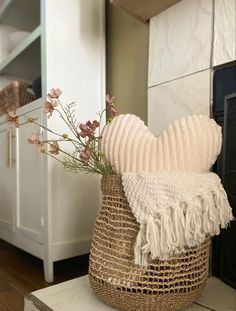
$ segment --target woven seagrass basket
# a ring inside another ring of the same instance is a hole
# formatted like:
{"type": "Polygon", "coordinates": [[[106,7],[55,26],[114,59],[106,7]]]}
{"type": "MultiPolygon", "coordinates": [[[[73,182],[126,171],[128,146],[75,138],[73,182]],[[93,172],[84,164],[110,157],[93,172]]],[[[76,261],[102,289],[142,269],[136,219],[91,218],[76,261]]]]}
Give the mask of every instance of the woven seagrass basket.
{"type": "Polygon", "coordinates": [[[2,115],[10,111],[14,111],[19,107],[24,105],[34,100],[35,99],[33,95],[32,95],[27,92],[28,84],[22,81],[17,80],[12,82],[7,86],[0,91],[0,115],[2,115]]]}
{"type": "Polygon", "coordinates": [[[178,310],[189,305],[199,297],[204,289],[208,273],[208,264],[210,239],[207,239],[201,246],[192,248],[182,255],[166,261],[152,260],[148,267],[140,267],[134,265],[133,251],[133,246],[139,227],[131,211],[122,187],[121,177],[117,176],[102,177],[102,207],[96,222],[95,227],[90,256],[89,275],[91,287],[96,296],[115,308],[119,310],[130,311],[171,311],[178,310]]]}

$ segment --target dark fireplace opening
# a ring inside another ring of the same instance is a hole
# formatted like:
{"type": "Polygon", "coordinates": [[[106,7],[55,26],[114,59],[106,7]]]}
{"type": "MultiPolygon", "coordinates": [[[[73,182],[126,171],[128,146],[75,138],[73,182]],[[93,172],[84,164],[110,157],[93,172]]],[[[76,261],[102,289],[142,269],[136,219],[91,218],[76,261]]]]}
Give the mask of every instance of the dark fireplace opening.
{"type": "MultiPolygon", "coordinates": [[[[214,73],[213,86],[213,115],[217,123],[222,126],[223,132],[223,142],[222,151],[214,167],[214,171],[221,177],[224,186],[231,206],[233,210],[234,217],[236,217],[236,65],[232,65],[216,70],[214,73]]],[[[234,288],[236,288],[236,221],[233,221],[228,229],[221,232],[221,234],[213,239],[212,252],[212,271],[213,275],[220,277],[222,281],[234,288]]]]}

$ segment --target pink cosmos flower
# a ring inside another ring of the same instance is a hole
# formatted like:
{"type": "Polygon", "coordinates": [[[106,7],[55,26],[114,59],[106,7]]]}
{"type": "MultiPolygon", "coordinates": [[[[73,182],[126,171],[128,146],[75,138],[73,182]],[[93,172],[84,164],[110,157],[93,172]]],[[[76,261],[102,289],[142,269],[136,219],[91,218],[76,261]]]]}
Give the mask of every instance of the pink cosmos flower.
{"type": "Polygon", "coordinates": [[[49,113],[48,118],[50,118],[51,117],[54,110],[58,105],[57,101],[46,101],[44,105],[44,111],[45,113],[49,113]]]}
{"type": "Polygon", "coordinates": [[[50,144],[50,148],[49,153],[53,155],[58,155],[59,153],[59,149],[60,151],[59,145],[57,141],[54,141],[54,142],[50,144]]]}
{"type": "Polygon", "coordinates": [[[118,113],[115,107],[114,101],[114,97],[111,97],[108,93],[106,96],[106,102],[110,111],[111,115],[112,119],[113,118],[118,115],[118,113]]]}
{"type": "Polygon", "coordinates": [[[100,123],[96,120],[92,121],[94,122],[88,121],[85,123],[91,128],[95,130],[98,126],[99,128],[100,123]]]}
{"type": "Polygon", "coordinates": [[[14,125],[18,128],[20,124],[19,123],[19,118],[15,113],[14,111],[11,111],[7,113],[6,120],[8,123],[11,123],[16,124],[14,125]]]}
{"type": "Polygon", "coordinates": [[[91,156],[91,151],[87,149],[84,149],[84,150],[80,152],[80,159],[86,164],[88,164],[89,160],[91,156]]]}
{"type": "Polygon", "coordinates": [[[41,149],[44,145],[44,142],[40,140],[39,134],[35,133],[32,133],[30,137],[29,139],[28,137],[28,143],[36,145],[39,150],[41,151],[41,149]]]}
{"type": "Polygon", "coordinates": [[[58,99],[62,93],[62,91],[58,88],[54,89],[53,87],[50,91],[50,93],[48,95],[49,99],[50,98],[58,99]]]}
{"type": "Polygon", "coordinates": [[[28,137],[28,142],[31,144],[36,144],[37,145],[41,143],[39,138],[39,134],[32,133],[30,137],[29,139],[28,137]]]}
{"type": "Polygon", "coordinates": [[[80,136],[84,138],[87,136],[89,137],[92,136],[93,132],[87,124],[82,124],[82,122],[79,126],[79,129],[82,131],[79,133],[79,137],[80,136]]]}
{"type": "Polygon", "coordinates": [[[79,127],[81,131],[79,134],[83,138],[87,136],[88,137],[94,136],[96,128],[99,127],[100,124],[99,123],[97,120],[92,121],[94,122],[88,121],[84,124],[81,123],[79,126],[79,127]]]}

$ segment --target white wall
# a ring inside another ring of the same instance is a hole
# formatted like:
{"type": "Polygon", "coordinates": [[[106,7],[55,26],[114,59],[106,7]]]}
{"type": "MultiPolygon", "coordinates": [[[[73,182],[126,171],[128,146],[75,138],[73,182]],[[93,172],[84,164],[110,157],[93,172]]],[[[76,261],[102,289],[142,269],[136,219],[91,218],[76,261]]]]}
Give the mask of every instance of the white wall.
{"type": "MultiPolygon", "coordinates": [[[[43,35],[46,53],[44,61],[46,70],[43,74],[43,94],[54,87],[60,87],[63,91],[61,98],[63,104],[76,101],[78,122],[84,122],[97,118],[97,113],[103,109],[105,104],[105,65],[104,0],[70,0],[70,5],[66,5],[66,0],[58,0],[55,7],[54,1],[43,0],[46,14],[43,19],[43,24],[45,31],[43,35]],[[53,11],[53,24],[51,21],[53,11]]],[[[95,219],[100,206],[100,176],[86,176],[82,174],[74,174],[65,170],[61,165],[48,158],[49,176],[52,196],[48,198],[51,206],[54,224],[52,235],[53,242],[56,246],[68,243],[80,243],[84,240],[86,244],[91,238],[95,219]]],[[[54,117],[47,121],[48,127],[62,133],[68,133],[68,128],[62,124],[60,118],[54,117]]]]}
{"type": "Polygon", "coordinates": [[[148,124],[151,130],[157,134],[167,127],[169,123],[184,116],[196,113],[209,115],[211,110],[212,92],[212,79],[214,66],[218,66],[236,59],[235,44],[236,39],[235,35],[236,5],[236,0],[183,0],[160,14],[152,18],[150,22],[149,67],[148,90],[148,124]]]}

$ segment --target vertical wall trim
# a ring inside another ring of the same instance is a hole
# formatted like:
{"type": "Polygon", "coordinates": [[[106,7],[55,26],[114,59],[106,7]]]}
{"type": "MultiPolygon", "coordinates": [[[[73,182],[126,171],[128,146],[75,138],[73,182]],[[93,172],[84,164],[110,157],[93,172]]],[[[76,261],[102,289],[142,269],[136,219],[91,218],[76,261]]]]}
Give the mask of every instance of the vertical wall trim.
{"type": "MultiPolygon", "coordinates": [[[[41,173],[42,180],[44,180],[41,191],[44,193],[44,200],[41,212],[41,217],[43,217],[44,225],[42,229],[43,231],[43,250],[44,272],[46,278],[46,270],[48,274],[48,266],[52,261],[52,173],[49,169],[49,159],[45,157],[42,158],[43,164],[43,170],[41,173]]],[[[40,5],[41,39],[41,70],[42,92],[42,96],[43,100],[46,100],[47,93],[48,91],[47,87],[48,83],[47,78],[47,39],[46,41],[47,33],[47,28],[48,8],[47,10],[48,4],[45,0],[41,0],[40,5]]],[[[42,113],[40,122],[47,126],[47,118],[46,114],[42,113]]],[[[48,139],[48,131],[43,131],[44,139],[48,139]]],[[[46,281],[53,281],[50,279],[46,281]]],[[[52,272],[53,274],[53,267],[52,272]]]]}
{"type": "Polygon", "coordinates": [[[210,86],[209,85],[210,90],[209,95],[210,96],[209,101],[209,105],[210,105],[209,109],[210,117],[212,116],[213,112],[213,78],[214,72],[213,68],[214,56],[214,51],[215,33],[215,0],[212,0],[212,17],[211,22],[212,30],[211,43],[211,47],[210,64],[211,71],[210,76],[210,82],[209,80],[210,86]]]}
{"type": "Polygon", "coordinates": [[[211,47],[210,64],[210,68],[213,68],[214,54],[214,50],[215,34],[215,30],[214,32],[215,26],[215,0],[212,0],[212,15],[211,24],[212,30],[211,43],[211,47]]]}
{"type": "MultiPolygon", "coordinates": [[[[101,47],[101,51],[100,55],[101,59],[100,64],[101,68],[100,72],[101,70],[101,90],[100,97],[101,99],[100,108],[102,112],[105,108],[105,104],[106,86],[106,25],[105,0],[102,0],[102,4],[100,9],[101,11],[101,20],[102,26],[101,24],[103,36],[101,40],[100,41],[101,47]]],[[[104,113],[102,121],[104,124],[105,126],[106,118],[105,114],[104,113]]]]}

